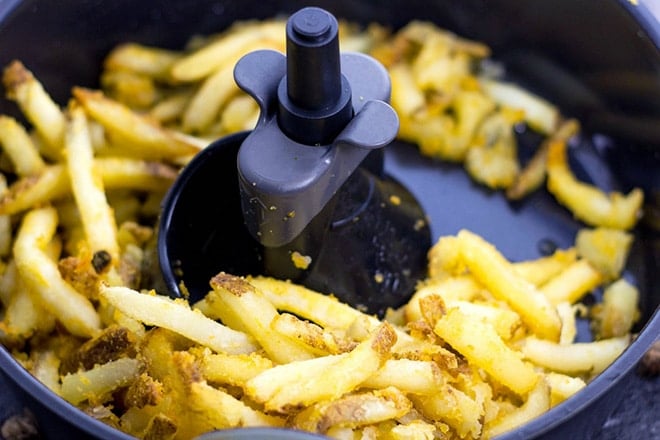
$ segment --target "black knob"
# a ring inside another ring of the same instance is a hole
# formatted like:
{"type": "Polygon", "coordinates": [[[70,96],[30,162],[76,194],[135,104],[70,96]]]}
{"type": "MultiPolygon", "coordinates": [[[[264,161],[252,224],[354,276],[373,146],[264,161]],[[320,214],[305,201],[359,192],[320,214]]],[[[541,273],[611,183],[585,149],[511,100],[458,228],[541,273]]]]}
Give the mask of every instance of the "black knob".
{"type": "Polygon", "coordinates": [[[278,98],[280,106],[278,118],[281,129],[293,140],[309,145],[330,143],[352,118],[351,91],[350,85],[341,72],[337,20],[325,10],[315,7],[307,7],[293,14],[288,20],[286,29],[287,47],[287,71],[278,88],[278,98]]]}

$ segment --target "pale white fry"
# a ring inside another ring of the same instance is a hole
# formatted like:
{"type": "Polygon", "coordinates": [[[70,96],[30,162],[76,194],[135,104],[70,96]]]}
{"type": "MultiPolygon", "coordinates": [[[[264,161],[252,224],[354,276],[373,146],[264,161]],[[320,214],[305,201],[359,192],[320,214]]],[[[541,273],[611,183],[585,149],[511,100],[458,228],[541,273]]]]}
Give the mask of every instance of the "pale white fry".
{"type": "Polygon", "coordinates": [[[23,126],[18,123],[15,119],[4,115],[0,115],[0,143],[12,162],[17,175],[22,177],[37,174],[43,170],[45,163],[38,151],[31,138],[23,126]]]}
{"type": "Polygon", "coordinates": [[[90,370],[69,374],[62,377],[61,395],[65,399],[75,405],[87,400],[91,403],[101,403],[108,398],[109,392],[127,385],[138,377],[140,370],[140,361],[130,358],[123,358],[100,365],[96,366],[90,370]]]}

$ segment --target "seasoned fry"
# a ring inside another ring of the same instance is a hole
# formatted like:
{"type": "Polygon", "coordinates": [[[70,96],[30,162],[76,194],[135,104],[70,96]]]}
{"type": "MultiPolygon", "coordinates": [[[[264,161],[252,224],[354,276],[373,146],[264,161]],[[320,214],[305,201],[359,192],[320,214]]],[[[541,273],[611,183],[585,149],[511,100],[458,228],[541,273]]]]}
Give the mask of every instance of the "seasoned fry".
{"type": "Polygon", "coordinates": [[[0,144],[8,155],[14,166],[15,171],[18,176],[28,176],[40,173],[46,165],[40,154],[26,130],[15,119],[8,116],[0,115],[0,144]]]}
{"type": "Polygon", "coordinates": [[[601,273],[606,280],[615,280],[620,276],[625,265],[633,240],[633,235],[628,232],[616,229],[606,228],[598,228],[592,229],[584,228],[578,231],[575,241],[577,252],[601,273]]]}
{"type": "Polygon", "coordinates": [[[70,120],[67,125],[65,136],[66,166],[74,195],[85,232],[86,240],[93,255],[102,250],[110,255],[112,265],[115,265],[119,257],[119,246],[117,242],[117,229],[113,212],[108,205],[102,181],[95,172],[94,167],[92,146],[88,128],[86,116],[81,107],[73,106],[70,110],[70,120]]]}
{"type": "Polygon", "coordinates": [[[592,308],[592,326],[595,333],[599,338],[604,339],[616,337],[623,337],[629,334],[634,324],[639,317],[639,312],[637,306],[639,299],[639,293],[637,288],[622,278],[606,287],[603,294],[603,301],[592,308]]]}
{"type": "Polygon", "coordinates": [[[60,158],[63,144],[65,128],[65,118],[63,112],[44,89],[42,85],[20,61],[15,60],[4,70],[3,81],[8,97],[17,103],[27,118],[35,127],[37,131],[44,140],[42,153],[47,157],[55,160],[60,158]]]}
{"type": "Polygon", "coordinates": [[[108,135],[115,138],[114,142],[134,149],[134,156],[146,159],[167,159],[171,160],[183,156],[192,155],[199,151],[199,147],[177,136],[170,130],[163,127],[132,111],[127,107],[106,97],[101,93],[81,88],[74,88],[73,94],[85,109],[88,114],[106,128],[108,135]]]}
{"type": "Polygon", "coordinates": [[[14,255],[18,271],[26,286],[38,295],[41,302],[72,334],[87,337],[94,336],[100,329],[100,320],[93,306],[88,299],[76,291],[62,279],[56,265],[45,253],[43,249],[54,234],[57,223],[57,215],[54,208],[43,208],[31,211],[26,214],[23,220],[14,245],[14,255]]]}
{"type": "Polygon", "coordinates": [[[642,191],[638,188],[631,190],[627,195],[617,192],[606,193],[594,186],[577,180],[570,169],[567,160],[566,143],[562,141],[550,142],[548,157],[548,177],[547,188],[561,204],[565,206],[572,212],[574,216],[590,225],[620,229],[631,229],[636,223],[640,216],[644,196],[642,191]]]}
{"type": "Polygon", "coordinates": [[[126,386],[138,377],[140,368],[140,363],[138,360],[129,358],[123,358],[94,367],[90,370],[80,372],[66,375],[62,379],[61,396],[71,403],[76,404],[87,400],[91,403],[102,403],[108,398],[111,391],[126,386]]]}
{"type": "Polygon", "coordinates": [[[190,309],[185,301],[177,301],[153,294],[142,294],[131,289],[119,286],[114,287],[102,286],[100,290],[100,295],[123,313],[148,325],[154,325],[174,331],[216,351],[236,354],[253,352],[258,348],[249,336],[204,317],[201,313],[190,309]]]}
{"type": "Polygon", "coordinates": [[[460,242],[461,255],[472,273],[497,297],[507,302],[520,316],[524,323],[540,337],[549,340],[558,340],[560,329],[560,321],[554,309],[547,298],[532,285],[517,275],[511,264],[491,245],[478,236],[466,230],[461,230],[458,235],[460,242]]]}
{"type": "Polygon", "coordinates": [[[118,71],[128,71],[152,77],[161,80],[168,80],[170,77],[169,72],[172,66],[181,56],[178,52],[142,45],[135,43],[126,43],[117,46],[109,53],[104,62],[104,68],[109,70],[118,71]]]}
{"type": "Polygon", "coordinates": [[[568,302],[572,304],[578,301],[584,295],[592,290],[599,285],[602,280],[600,273],[593,268],[587,260],[579,259],[565,268],[565,269],[542,286],[540,290],[554,306],[562,302],[568,302]]]}

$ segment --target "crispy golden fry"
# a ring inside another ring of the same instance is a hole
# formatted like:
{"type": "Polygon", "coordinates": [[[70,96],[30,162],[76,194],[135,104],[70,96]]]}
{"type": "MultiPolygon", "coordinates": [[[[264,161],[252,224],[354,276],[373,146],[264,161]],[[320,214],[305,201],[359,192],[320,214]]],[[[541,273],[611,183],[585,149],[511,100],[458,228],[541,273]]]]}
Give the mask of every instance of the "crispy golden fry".
{"type": "Polygon", "coordinates": [[[576,248],[581,257],[587,260],[603,275],[606,280],[615,280],[620,276],[626,262],[633,239],[633,234],[621,230],[608,228],[600,228],[590,229],[584,228],[578,231],[575,241],[576,248]]]}
{"type": "Polygon", "coordinates": [[[23,126],[18,123],[15,119],[8,116],[0,115],[0,144],[11,160],[17,175],[23,177],[38,174],[44,169],[45,163],[31,138],[23,126]]]}
{"type": "Polygon", "coordinates": [[[478,236],[466,230],[461,230],[457,236],[460,242],[460,252],[471,273],[497,298],[504,300],[518,313],[525,324],[536,334],[542,338],[555,341],[559,339],[560,328],[560,321],[554,309],[547,298],[530,283],[521,278],[515,271],[514,267],[491,245],[478,236]]]}
{"type": "Polygon", "coordinates": [[[570,264],[574,262],[577,258],[577,252],[575,248],[571,248],[566,250],[558,249],[551,255],[533,260],[512,263],[516,273],[529,282],[536,286],[540,286],[558,274],[570,264]]]}
{"type": "Polygon", "coordinates": [[[278,363],[284,363],[314,357],[312,351],[286,336],[273,331],[271,324],[278,314],[276,308],[261,294],[259,290],[242,278],[223,273],[221,273],[212,278],[211,282],[212,292],[206,297],[222,321],[251,335],[274,361],[278,363]]]}
{"type": "Polygon", "coordinates": [[[160,99],[160,93],[153,79],[145,75],[128,71],[120,71],[106,70],[101,77],[101,85],[104,92],[107,96],[117,101],[121,102],[132,109],[142,111],[151,107],[160,99]]]}
{"type": "Polygon", "coordinates": [[[26,286],[38,296],[43,306],[47,309],[73,334],[85,337],[94,336],[100,329],[100,320],[93,306],[88,299],[75,290],[63,280],[55,264],[47,255],[43,249],[53,236],[57,223],[57,215],[55,209],[50,207],[29,211],[24,217],[14,245],[14,255],[18,271],[26,286]]]}
{"type": "Polygon", "coordinates": [[[389,387],[394,387],[406,393],[419,394],[428,394],[436,392],[440,392],[445,383],[445,378],[442,374],[437,364],[431,361],[427,361],[403,359],[391,359],[386,361],[383,367],[361,384],[362,387],[377,389],[383,389],[389,387]]]}
{"type": "Polygon", "coordinates": [[[406,319],[409,322],[415,321],[423,319],[419,306],[419,300],[424,297],[433,294],[441,296],[445,302],[455,300],[462,300],[469,301],[476,297],[483,287],[478,284],[472,276],[461,276],[457,277],[450,277],[438,280],[431,280],[427,281],[418,287],[413,295],[406,305],[404,310],[406,319]]]}
{"type": "Polygon", "coordinates": [[[527,338],[521,348],[525,358],[535,364],[556,372],[567,374],[587,374],[594,376],[600,373],[618,357],[628,345],[630,341],[630,335],[616,337],[593,342],[576,343],[568,345],[561,345],[545,340],[541,340],[534,337],[527,338]]]}
{"type": "Polygon", "coordinates": [[[188,141],[145,117],[134,112],[122,104],[106,97],[101,93],[77,87],[73,91],[73,95],[81,104],[89,115],[104,126],[108,135],[113,139],[113,143],[121,144],[125,147],[134,147],[134,157],[139,157],[145,159],[173,159],[194,154],[199,151],[199,146],[188,141]]]}
{"type": "Polygon", "coordinates": [[[540,287],[540,290],[554,306],[562,302],[568,302],[572,304],[578,301],[587,293],[591,291],[601,283],[602,277],[600,273],[594,269],[588,261],[584,259],[579,259],[569,265],[562,271],[540,287]]]}
{"type": "Polygon", "coordinates": [[[293,362],[275,367],[262,373],[249,381],[246,386],[247,394],[256,401],[261,402],[268,411],[286,412],[300,405],[308,405],[328,399],[335,399],[353,389],[379,369],[391,354],[391,349],[396,339],[396,334],[389,324],[383,323],[370,337],[349,353],[293,362]],[[351,370],[350,376],[344,373],[351,370]]]}
{"type": "Polygon", "coordinates": [[[283,313],[276,316],[271,323],[272,329],[281,334],[285,335],[301,344],[307,349],[319,356],[330,354],[336,354],[349,351],[355,347],[356,343],[351,341],[340,338],[335,334],[324,329],[316,324],[301,320],[293,315],[287,313],[283,313]]]}
{"type": "Polygon", "coordinates": [[[639,300],[639,294],[638,289],[623,278],[613,283],[605,288],[602,302],[594,306],[591,311],[592,319],[592,327],[597,337],[603,339],[626,336],[630,333],[634,324],[639,317],[639,311],[637,307],[639,300]]]}
{"type": "Polygon", "coordinates": [[[233,66],[240,56],[256,49],[255,44],[279,47],[281,51],[285,33],[285,22],[281,20],[274,20],[269,22],[248,22],[232,27],[224,36],[213,41],[178,60],[170,69],[171,76],[177,81],[195,81],[206,77],[227,65],[233,66]]]}
{"type": "Polygon", "coordinates": [[[234,330],[203,316],[200,312],[190,309],[187,303],[182,300],[173,300],[153,293],[142,294],[131,289],[119,286],[101,286],[100,297],[106,300],[123,313],[148,325],[154,325],[171,330],[216,351],[236,354],[253,352],[258,348],[251,337],[241,332],[234,330]]]}
{"type": "Polygon", "coordinates": [[[69,374],[62,377],[62,382],[61,393],[62,397],[73,404],[77,404],[87,400],[91,403],[102,403],[111,396],[108,395],[114,390],[128,385],[138,377],[140,373],[140,363],[137,359],[127,358],[122,358],[95,367],[90,370],[69,374]]]}
{"type": "Polygon", "coordinates": [[[548,175],[547,188],[561,204],[565,206],[577,218],[592,226],[597,226],[619,229],[630,229],[635,225],[641,214],[643,199],[643,192],[636,187],[625,196],[619,192],[606,193],[594,186],[577,180],[570,169],[567,160],[566,143],[561,141],[550,142],[548,157],[548,175]]]}
{"type": "Polygon", "coordinates": [[[119,246],[117,242],[117,229],[113,212],[108,204],[102,181],[94,169],[93,154],[86,116],[81,107],[73,106],[70,110],[70,119],[67,125],[65,137],[66,166],[71,184],[74,197],[76,201],[90,251],[94,254],[100,251],[107,252],[111,258],[111,265],[115,265],[119,257],[119,246]]]}
{"type": "Polygon", "coordinates": [[[110,52],[104,61],[104,68],[108,70],[119,71],[128,71],[148,76],[157,79],[166,81],[170,79],[169,73],[172,66],[181,56],[179,52],[167,50],[160,48],[147,46],[134,43],[126,43],[117,46],[110,52]]]}
{"type": "Polygon", "coordinates": [[[551,403],[550,394],[550,389],[546,381],[542,378],[538,382],[535,388],[531,390],[525,402],[522,406],[498,419],[484,428],[484,438],[490,438],[511,430],[546,412],[550,407],[551,403]]]}
{"type": "Polygon", "coordinates": [[[233,355],[222,353],[211,353],[209,349],[205,349],[199,353],[202,374],[206,380],[213,383],[233,385],[234,386],[244,386],[246,382],[266,370],[273,367],[273,362],[268,358],[256,353],[233,355]]]}
{"type": "Polygon", "coordinates": [[[238,427],[263,426],[284,426],[285,420],[275,416],[267,415],[264,413],[253,409],[240,400],[221,390],[210,386],[204,382],[193,382],[190,387],[190,396],[192,408],[208,420],[213,429],[217,429],[238,427]]]}
{"type": "MultiPolygon", "coordinates": [[[[177,176],[176,170],[166,164],[126,158],[100,158],[94,160],[94,167],[99,174],[106,189],[115,188],[124,188],[142,190],[160,191],[169,187],[177,176]]],[[[67,171],[63,164],[48,165],[39,175],[27,177],[19,180],[10,186],[7,192],[0,197],[0,214],[15,214],[66,196],[70,193],[70,183],[67,171]]]]}
{"type": "MultiPolygon", "coordinates": [[[[508,347],[490,324],[465,313],[457,308],[449,308],[444,315],[435,321],[429,323],[433,328],[434,332],[475,365],[489,373],[493,378],[518,394],[523,395],[531,390],[538,381],[538,375],[530,364],[524,363],[520,358],[518,354],[508,347]]],[[[420,306],[424,309],[427,302],[432,301],[434,297],[430,296],[421,301],[420,306]]]]}
{"type": "Polygon", "coordinates": [[[406,414],[412,408],[412,404],[401,391],[394,387],[390,387],[379,390],[353,394],[328,402],[322,402],[309,407],[296,415],[293,422],[295,428],[326,434],[331,427],[349,427],[353,428],[378,423],[384,421],[398,418],[406,414]]]}
{"type": "Polygon", "coordinates": [[[61,150],[63,143],[65,127],[65,118],[63,112],[43,88],[43,86],[21,62],[14,61],[4,70],[3,81],[8,97],[17,103],[26,117],[34,126],[44,141],[42,153],[50,159],[59,159],[61,155],[61,150]]]}

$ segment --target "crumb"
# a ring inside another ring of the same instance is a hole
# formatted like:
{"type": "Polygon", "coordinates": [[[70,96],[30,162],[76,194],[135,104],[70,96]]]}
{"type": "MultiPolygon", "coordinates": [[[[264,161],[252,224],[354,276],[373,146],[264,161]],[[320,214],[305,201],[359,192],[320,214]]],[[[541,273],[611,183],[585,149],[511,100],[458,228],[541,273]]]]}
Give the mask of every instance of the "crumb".
{"type": "Polygon", "coordinates": [[[28,440],[41,438],[37,425],[37,422],[34,416],[28,409],[24,409],[23,413],[12,416],[5,420],[0,427],[0,436],[6,440],[28,440]]]}
{"type": "Polygon", "coordinates": [[[660,373],[660,340],[657,340],[645,354],[642,358],[639,365],[639,370],[641,375],[646,376],[658,376],[660,373]]]}

